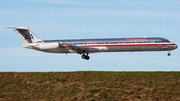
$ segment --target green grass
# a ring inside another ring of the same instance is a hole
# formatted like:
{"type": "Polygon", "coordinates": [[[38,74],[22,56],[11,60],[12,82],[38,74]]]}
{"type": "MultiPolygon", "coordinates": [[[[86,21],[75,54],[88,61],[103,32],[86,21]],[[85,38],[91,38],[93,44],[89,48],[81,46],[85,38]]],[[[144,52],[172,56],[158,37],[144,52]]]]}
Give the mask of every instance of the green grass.
{"type": "Polygon", "coordinates": [[[101,89],[88,89],[89,93],[93,93],[93,94],[101,91],[99,90],[101,89]]]}
{"type": "Polygon", "coordinates": [[[0,72],[0,100],[49,100],[53,101],[65,100],[72,101],[77,100],[100,101],[110,101],[115,100],[113,101],[122,100],[140,100],[144,101],[155,100],[180,100],[180,72],[99,72],[89,71],[85,72],[84,71],[80,72],[46,72],[48,73],[42,72],[26,72],[22,73],[12,72],[0,72]]]}

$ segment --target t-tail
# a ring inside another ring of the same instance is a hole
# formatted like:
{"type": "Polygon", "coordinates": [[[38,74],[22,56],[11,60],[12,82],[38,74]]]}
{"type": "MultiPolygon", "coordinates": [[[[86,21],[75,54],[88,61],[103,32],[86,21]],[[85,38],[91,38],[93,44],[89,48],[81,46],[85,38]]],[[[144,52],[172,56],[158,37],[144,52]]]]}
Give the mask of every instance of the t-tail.
{"type": "Polygon", "coordinates": [[[14,29],[12,30],[16,31],[21,38],[26,44],[30,43],[34,43],[39,41],[43,41],[40,39],[32,33],[28,27],[19,27],[15,28],[11,27],[5,27],[7,28],[14,29]]]}

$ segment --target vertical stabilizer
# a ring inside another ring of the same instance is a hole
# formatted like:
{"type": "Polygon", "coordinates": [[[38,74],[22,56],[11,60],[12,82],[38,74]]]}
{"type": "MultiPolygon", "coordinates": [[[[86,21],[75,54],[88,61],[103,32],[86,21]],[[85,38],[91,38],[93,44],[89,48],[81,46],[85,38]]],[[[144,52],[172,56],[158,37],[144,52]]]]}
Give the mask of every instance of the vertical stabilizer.
{"type": "Polygon", "coordinates": [[[40,39],[32,33],[28,27],[20,27],[14,28],[6,27],[12,29],[18,33],[18,34],[22,39],[25,43],[32,43],[40,41],[43,41],[40,39]]]}

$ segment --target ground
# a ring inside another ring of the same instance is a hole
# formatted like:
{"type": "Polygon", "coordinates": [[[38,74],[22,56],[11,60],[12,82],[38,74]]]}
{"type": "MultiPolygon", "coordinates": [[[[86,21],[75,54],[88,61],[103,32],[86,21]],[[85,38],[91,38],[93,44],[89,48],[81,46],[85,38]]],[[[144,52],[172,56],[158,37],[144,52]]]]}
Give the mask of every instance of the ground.
{"type": "Polygon", "coordinates": [[[14,100],[30,100],[47,101],[45,100],[52,101],[93,101],[122,101],[126,100],[135,101],[176,101],[180,101],[180,72],[112,72],[90,71],[82,71],[78,72],[24,72],[20,73],[14,72],[0,72],[0,100],[5,101],[14,100]]]}

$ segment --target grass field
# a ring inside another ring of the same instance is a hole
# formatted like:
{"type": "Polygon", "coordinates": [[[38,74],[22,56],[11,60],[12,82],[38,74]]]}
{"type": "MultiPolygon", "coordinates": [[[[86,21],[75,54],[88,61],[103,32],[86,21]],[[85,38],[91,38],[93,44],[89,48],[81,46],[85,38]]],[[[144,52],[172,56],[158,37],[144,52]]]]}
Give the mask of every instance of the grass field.
{"type": "Polygon", "coordinates": [[[47,73],[41,72],[26,72],[22,73],[10,72],[0,72],[0,100],[4,101],[15,100],[30,100],[37,101],[35,100],[44,101],[57,101],[61,100],[68,101],[74,101],[78,100],[83,101],[122,101],[126,100],[137,101],[135,100],[144,101],[150,101],[148,100],[155,101],[180,101],[180,72],[99,72],[89,71],[85,72],[48,72],[47,73]]]}

